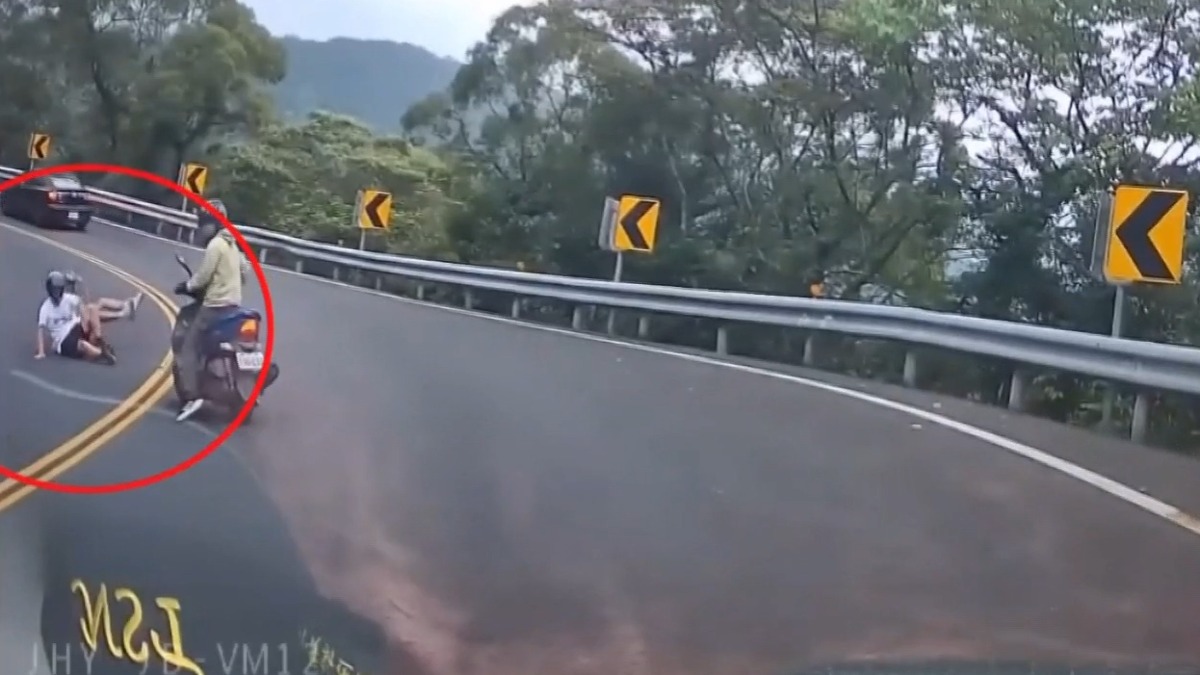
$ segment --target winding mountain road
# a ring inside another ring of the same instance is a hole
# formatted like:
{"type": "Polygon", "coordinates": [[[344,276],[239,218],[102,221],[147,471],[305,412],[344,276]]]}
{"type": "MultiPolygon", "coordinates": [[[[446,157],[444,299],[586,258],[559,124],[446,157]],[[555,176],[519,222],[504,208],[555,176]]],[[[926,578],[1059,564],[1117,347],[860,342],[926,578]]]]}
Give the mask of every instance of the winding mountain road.
{"type": "MultiPolygon", "coordinates": [[[[806,372],[766,373],[751,367],[572,335],[385,297],[279,271],[268,272],[277,321],[276,357],[284,372],[253,424],[196,470],[151,489],[109,497],[38,494],[46,506],[55,616],[69,616],[72,575],[134,587],[146,597],[189,591],[187,631],[232,611],[243,618],[192,642],[247,643],[255,625],[288,612],[297,587],[334,598],[383,628],[389,645],[388,661],[359,666],[363,672],[474,675],[620,673],[639,675],[776,673],[820,663],[878,659],[1036,660],[1044,663],[1200,664],[1200,537],[1132,503],[1142,491],[1200,513],[1200,469],[1187,460],[1021,416],[914,392],[806,372]],[[1135,488],[1123,498],[1088,484],[1084,466],[1135,488]],[[1074,462],[1073,476],[1020,455],[1035,448],[1074,462]],[[259,600],[267,587],[285,608],[259,600]],[[218,594],[217,578],[233,587],[218,594]]],[[[113,329],[124,358],[117,369],[31,360],[32,316],[40,276],[61,254],[0,225],[2,373],[17,403],[3,408],[4,444],[27,460],[83,427],[105,407],[70,398],[68,390],[119,401],[154,369],[166,346],[166,323],[151,313],[113,329]]],[[[154,412],[65,476],[80,483],[126,479],[173,463],[211,438],[211,427],[178,424],[154,412]]],[[[45,233],[164,290],[176,282],[175,244],[100,224],[85,235],[45,233]]],[[[357,626],[340,639],[370,644],[369,630],[357,626]]],[[[63,639],[77,639],[78,627],[64,618],[63,639]]]]}

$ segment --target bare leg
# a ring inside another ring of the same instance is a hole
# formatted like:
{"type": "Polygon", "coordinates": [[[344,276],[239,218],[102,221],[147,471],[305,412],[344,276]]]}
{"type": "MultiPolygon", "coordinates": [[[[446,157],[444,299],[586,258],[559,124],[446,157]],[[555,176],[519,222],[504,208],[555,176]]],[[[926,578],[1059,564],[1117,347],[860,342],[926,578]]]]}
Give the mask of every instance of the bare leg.
{"type": "Polygon", "coordinates": [[[102,351],[100,348],[86,340],[80,339],[78,345],[79,351],[84,355],[87,360],[92,361],[97,359],[102,355],[102,351]]]}
{"type": "Polygon", "coordinates": [[[123,300],[111,298],[100,298],[93,304],[95,308],[100,321],[104,322],[127,318],[132,319],[143,296],[140,292],[133,297],[123,300]]]}
{"type": "Polygon", "coordinates": [[[108,322],[120,319],[126,318],[127,314],[125,310],[110,309],[99,306],[95,307],[95,311],[100,321],[104,322],[108,322]]]}
{"type": "Polygon", "coordinates": [[[102,320],[99,306],[95,304],[83,306],[81,314],[83,329],[93,342],[100,340],[102,337],[102,320]]]}
{"type": "Polygon", "coordinates": [[[120,300],[113,298],[101,297],[95,303],[101,310],[118,311],[123,311],[127,305],[128,301],[126,300],[120,300]]]}
{"type": "Polygon", "coordinates": [[[81,322],[86,338],[79,341],[79,349],[88,361],[104,360],[110,364],[115,363],[115,352],[103,337],[102,328],[102,321],[99,308],[96,304],[85,305],[81,313],[81,322]]]}

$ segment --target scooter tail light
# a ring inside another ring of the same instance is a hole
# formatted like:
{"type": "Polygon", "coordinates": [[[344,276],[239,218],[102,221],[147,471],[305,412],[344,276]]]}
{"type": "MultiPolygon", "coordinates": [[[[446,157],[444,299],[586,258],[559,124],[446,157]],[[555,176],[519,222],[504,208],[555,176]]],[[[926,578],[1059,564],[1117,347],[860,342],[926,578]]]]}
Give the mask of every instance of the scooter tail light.
{"type": "Polygon", "coordinates": [[[246,319],[241,323],[238,334],[240,342],[257,342],[259,337],[259,322],[254,319],[246,319]]]}

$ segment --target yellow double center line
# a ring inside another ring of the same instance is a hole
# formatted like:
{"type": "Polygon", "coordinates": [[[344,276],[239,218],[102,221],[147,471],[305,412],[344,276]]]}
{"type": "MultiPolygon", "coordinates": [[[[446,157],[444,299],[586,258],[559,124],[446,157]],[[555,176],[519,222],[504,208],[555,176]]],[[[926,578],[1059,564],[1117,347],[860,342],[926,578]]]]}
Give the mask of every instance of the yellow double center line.
{"type": "MultiPolygon", "coordinates": [[[[172,356],[169,348],[166,354],[147,380],[116,406],[85,429],[20,471],[22,475],[44,481],[51,481],[89,457],[111,440],[128,429],[155,406],[172,388],[171,368],[172,356]]],[[[171,299],[142,280],[95,257],[46,237],[23,230],[9,227],[12,231],[58,248],[84,260],[126,281],[144,293],[164,314],[172,326],[178,308],[171,299]]],[[[0,512],[4,512],[39,489],[9,478],[0,482],[0,512]]]]}

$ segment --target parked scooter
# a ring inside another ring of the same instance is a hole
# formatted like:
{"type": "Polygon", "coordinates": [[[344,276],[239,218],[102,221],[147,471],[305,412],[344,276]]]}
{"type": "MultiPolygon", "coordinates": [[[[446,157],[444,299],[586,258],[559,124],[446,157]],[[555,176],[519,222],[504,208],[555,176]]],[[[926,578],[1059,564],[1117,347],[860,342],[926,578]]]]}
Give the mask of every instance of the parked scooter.
{"type": "MultiPolygon", "coordinates": [[[[235,307],[214,323],[202,338],[203,365],[200,380],[201,397],[225,408],[235,415],[247,404],[264,364],[264,354],[260,336],[262,317],[258,311],[242,307],[235,307]]],[[[203,290],[188,294],[192,301],[179,310],[171,338],[171,346],[174,357],[172,372],[176,393],[182,405],[184,396],[180,386],[178,357],[188,327],[203,304],[204,295],[203,290]]],[[[270,363],[263,391],[272,385],[279,375],[279,365],[270,363]]],[[[192,277],[192,270],[181,255],[176,254],[175,258],[188,277],[192,277]]],[[[249,423],[254,412],[252,408],[243,421],[249,423]]]]}

